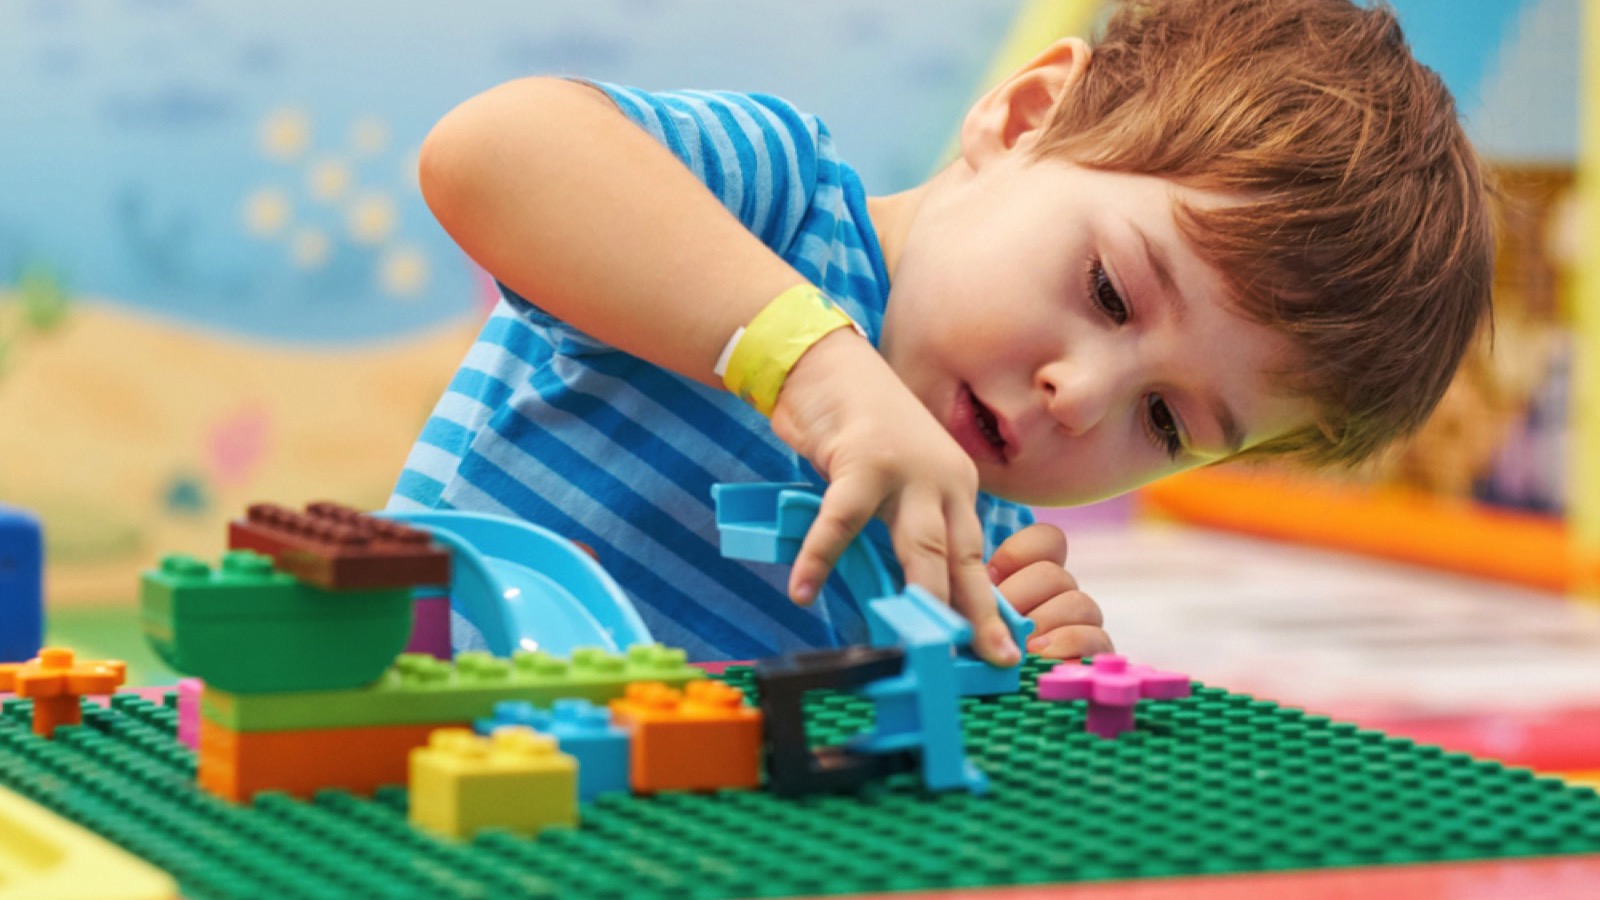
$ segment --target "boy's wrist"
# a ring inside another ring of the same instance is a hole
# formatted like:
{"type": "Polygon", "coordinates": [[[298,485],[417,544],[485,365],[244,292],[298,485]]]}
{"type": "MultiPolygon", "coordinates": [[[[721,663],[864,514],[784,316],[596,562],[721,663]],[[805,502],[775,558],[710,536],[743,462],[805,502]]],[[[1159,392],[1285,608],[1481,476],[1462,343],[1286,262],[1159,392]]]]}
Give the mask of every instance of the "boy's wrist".
{"type": "Polygon", "coordinates": [[[861,327],[823,292],[812,285],[802,284],[781,292],[746,325],[732,334],[713,371],[722,378],[725,387],[768,417],[772,416],[782,391],[792,371],[815,346],[840,331],[851,330],[864,337],[861,327]]]}
{"type": "Polygon", "coordinates": [[[786,381],[771,419],[775,433],[788,444],[809,458],[818,450],[817,442],[827,436],[834,435],[845,426],[852,396],[864,391],[875,394],[882,385],[875,368],[887,369],[886,362],[871,343],[849,329],[838,329],[814,343],[795,365],[786,381]]]}

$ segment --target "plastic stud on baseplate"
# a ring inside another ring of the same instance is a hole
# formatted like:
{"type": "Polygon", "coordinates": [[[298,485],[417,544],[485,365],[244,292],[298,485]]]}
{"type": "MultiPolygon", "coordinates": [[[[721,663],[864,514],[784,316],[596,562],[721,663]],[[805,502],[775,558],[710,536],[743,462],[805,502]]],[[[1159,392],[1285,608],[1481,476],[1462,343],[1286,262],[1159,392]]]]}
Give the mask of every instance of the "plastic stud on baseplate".
{"type": "Polygon", "coordinates": [[[1093,658],[1091,666],[1064,662],[1038,678],[1038,697],[1044,701],[1087,700],[1089,706],[1085,730],[1104,738],[1112,738],[1134,727],[1134,706],[1140,699],[1174,699],[1189,696],[1192,687],[1187,676],[1127,662],[1126,658],[1117,654],[1102,654],[1093,658]]]}

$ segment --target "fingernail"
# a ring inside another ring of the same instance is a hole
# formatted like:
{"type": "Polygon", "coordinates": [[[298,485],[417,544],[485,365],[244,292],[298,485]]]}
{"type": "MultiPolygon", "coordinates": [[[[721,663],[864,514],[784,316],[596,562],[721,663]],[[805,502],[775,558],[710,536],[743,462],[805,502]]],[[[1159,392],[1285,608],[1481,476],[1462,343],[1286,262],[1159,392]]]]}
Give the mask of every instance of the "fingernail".
{"type": "Polygon", "coordinates": [[[809,583],[802,583],[795,586],[792,595],[795,602],[802,604],[807,604],[811,603],[815,596],[815,588],[809,583]]]}
{"type": "Polygon", "coordinates": [[[996,656],[1002,665],[1015,665],[1020,659],[1020,652],[1013,641],[1006,637],[998,649],[996,656]]]}
{"type": "Polygon", "coordinates": [[[1001,581],[997,567],[991,565],[987,569],[988,574],[993,584],[997,584],[1001,581]]]}
{"type": "Polygon", "coordinates": [[[1034,653],[1038,653],[1046,646],[1047,642],[1045,638],[1040,637],[1031,639],[1027,643],[1027,651],[1034,653]]]}

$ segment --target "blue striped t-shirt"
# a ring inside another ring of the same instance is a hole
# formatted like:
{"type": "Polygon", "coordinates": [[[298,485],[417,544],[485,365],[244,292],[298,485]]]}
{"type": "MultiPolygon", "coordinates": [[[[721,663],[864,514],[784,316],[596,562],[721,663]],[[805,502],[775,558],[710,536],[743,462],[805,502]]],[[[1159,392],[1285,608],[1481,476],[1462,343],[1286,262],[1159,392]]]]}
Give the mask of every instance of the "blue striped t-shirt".
{"type": "MultiPolygon", "coordinates": [[[[632,598],[657,640],[686,649],[694,659],[744,659],[865,641],[857,603],[831,578],[818,603],[802,608],[786,598],[787,568],[725,559],[719,553],[710,486],[718,482],[823,482],[812,466],[775,436],[766,419],[730,394],[697,383],[603,344],[502,286],[502,297],[422,431],[389,502],[389,509],[466,509],[520,517],[588,545],[632,598]]],[[[625,114],[680,159],[747,228],[843,307],[877,345],[890,283],[857,173],[839,160],[823,123],[772,96],[717,92],[653,93],[600,84],[625,114]]],[[[980,494],[988,551],[1031,518],[1028,508],[980,494]]],[[[890,560],[886,530],[877,525],[868,532],[890,560]]]]}

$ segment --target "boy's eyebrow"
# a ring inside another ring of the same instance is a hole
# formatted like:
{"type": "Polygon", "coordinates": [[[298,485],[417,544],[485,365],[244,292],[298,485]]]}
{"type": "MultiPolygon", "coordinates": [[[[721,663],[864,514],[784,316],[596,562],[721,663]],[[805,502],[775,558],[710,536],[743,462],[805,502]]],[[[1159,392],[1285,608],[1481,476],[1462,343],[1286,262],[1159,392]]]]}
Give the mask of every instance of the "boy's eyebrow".
{"type": "Polygon", "coordinates": [[[1244,435],[1236,417],[1223,399],[1215,396],[1212,403],[1212,411],[1222,430],[1229,455],[1237,454],[1242,448],[1244,440],[1244,435]]]}
{"type": "Polygon", "coordinates": [[[1181,324],[1187,315],[1187,301],[1178,288],[1174,278],[1164,249],[1157,246],[1150,241],[1146,233],[1135,224],[1130,223],[1134,233],[1140,240],[1148,265],[1154,272],[1166,296],[1172,299],[1174,318],[1181,324]]]}
{"type": "MultiPolygon", "coordinates": [[[[1164,249],[1151,242],[1144,230],[1130,222],[1133,231],[1140,241],[1148,264],[1163,289],[1164,295],[1170,299],[1174,320],[1181,325],[1184,321],[1188,311],[1187,300],[1178,288],[1164,249]]],[[[1242,448],[1244,441],[1243,431],[1231,409],[1221,397],[1213,397],[1211,403],[1212,414],[1220,426],[1229,455],[1237,454],[1242,448]]]]}

